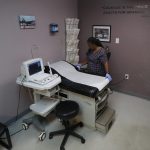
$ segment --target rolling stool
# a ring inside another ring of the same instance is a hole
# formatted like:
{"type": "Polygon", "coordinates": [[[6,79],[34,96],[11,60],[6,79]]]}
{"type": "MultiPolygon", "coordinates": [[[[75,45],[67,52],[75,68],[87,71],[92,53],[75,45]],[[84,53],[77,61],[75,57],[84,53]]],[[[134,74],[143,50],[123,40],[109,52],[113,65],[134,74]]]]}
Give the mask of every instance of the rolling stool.
{"type": "Polygon", "coordinates": [[[49,135],[49,139],[52,139],[54,135],[55,136],[60,135],[65,135],[61,145],[60,148],[60,150],[65,150],[65,148],[64,147],[70,135],[80,139],[83,144],[85,143],[85,139],[81,136],[74,132],[74,130],[78,127],[83,127],[83,123],[81,122],[75,125],[71,126],[70,125],[69,120],[77,116],[79,112],[79,106],[76,102],[72,101],[63,101],[55,107],[57,108],[55,109],[57,118],[60,118],[58,119],[62,120],[62,124],[66,127],[65,128],[64,130],[54,131],[56,132],[51,132],[49,135]]]}
{"type": "Polygon", "coordinates": [[[0,145],[1,145],[7,149],[10,150],[12,147],[11,139],[10,136],[9,131],[7,127],[8,126],[6,126],[1,123],[0,122],[0,145]],[[2,138],[1,138],[5,133],[6,135],[6,137],[7,143],[6,143],[2,140],[6,138],[2,138]]]}

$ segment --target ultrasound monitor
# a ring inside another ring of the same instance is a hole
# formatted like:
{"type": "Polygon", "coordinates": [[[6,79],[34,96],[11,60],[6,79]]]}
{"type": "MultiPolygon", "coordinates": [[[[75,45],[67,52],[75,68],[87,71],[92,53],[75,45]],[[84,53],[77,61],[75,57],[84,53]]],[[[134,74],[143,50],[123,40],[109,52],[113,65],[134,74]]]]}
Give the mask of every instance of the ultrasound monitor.
{"type": "Polygon", "coordinates": [[[25,79],[28,81],[33,77],[37,75],[43,74],[44,72],[44,67],[43,62],[41,58],[35,58],[37,59],[33,59],[23,62],[23,63],[21,67],[21,75],[27,78],[25,79]]]}
{"type": "Polygon", "coordinates": [[[30,76],[42,71],[41,62],[39,61],[32,63],[28,65],[29,74],[30,76]]]}

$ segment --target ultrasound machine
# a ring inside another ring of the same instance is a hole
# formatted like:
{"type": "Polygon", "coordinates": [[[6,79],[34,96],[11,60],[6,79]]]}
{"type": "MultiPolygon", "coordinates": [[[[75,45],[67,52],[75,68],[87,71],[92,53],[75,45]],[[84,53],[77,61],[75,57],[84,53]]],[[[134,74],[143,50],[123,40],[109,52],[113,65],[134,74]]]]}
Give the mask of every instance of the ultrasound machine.
{"type": "MultiPolygon", "coordinates": [[[[43,62],[41,58],[37,58],[35,59],[29,60],[22,63],[21,68],[21,75],[18,77],[16,82],[21,86],[23,86],[33,90],[34,102],[34,103],[30,105],[30,109],[34,114],[34,116],[30,118],[23,120],[22,126],[24,130],[27,130],[31,124],[34,124],[41,132],[39,136],[39,140],[42,141],[46,138],[46,132],[45,125],[44,125],[46,120],[45,118],[55,109],[56,105],[60,102],[58,97],[56,97],[56,93],[58,93],[60,89],[59,88],[59,83],[61,83],[61,79],[59,75],[57,74],[52,74],[52,72],[50,68],[50,71],[48,75],[48,73],[44,73],[44,67],[43,62]]],[[[51,69],[50,65],[48,62],[48,64],[51,69]]]]}
{"type": "Polygon", "coordinates": [[[26,81],[35,83],[40,85],[44,85],[49,83],[54,80],[59,76],[56,74],[53,75],[52,72],[50,74],[44,73],[44,69],[43,62],[41,58],[36,58],[38,59],[34,59],[23,62],[22,66],[21,67],[21,73],[22,77],[25,77],[26,81]]]}

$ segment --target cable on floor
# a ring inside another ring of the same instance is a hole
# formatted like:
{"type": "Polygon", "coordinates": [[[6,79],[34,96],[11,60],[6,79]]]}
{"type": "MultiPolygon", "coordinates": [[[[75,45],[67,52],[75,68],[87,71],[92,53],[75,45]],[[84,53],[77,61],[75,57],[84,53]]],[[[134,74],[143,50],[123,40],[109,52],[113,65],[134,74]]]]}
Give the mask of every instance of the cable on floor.
{"type": "MultiPolygon", "coordinates": [[[[11,134],[10,135],[11,137],[19,133],[25,129],[21,129],[11,134]]],[[[5,140],[7,138],[0,138],[0,140],[5,140]]]]}
{"type": "Polygon", "coordinates": [[[19,94],[18,98],[19,96],[18,101],[17,110],[16,115],[16,119],[15,119],[17,122],[19,114],[19,110],[21,99],[21,91],[23,83],[25,79],[25,76],[24,76],[21,82],[21,86],[19,88],[19,94]]]}

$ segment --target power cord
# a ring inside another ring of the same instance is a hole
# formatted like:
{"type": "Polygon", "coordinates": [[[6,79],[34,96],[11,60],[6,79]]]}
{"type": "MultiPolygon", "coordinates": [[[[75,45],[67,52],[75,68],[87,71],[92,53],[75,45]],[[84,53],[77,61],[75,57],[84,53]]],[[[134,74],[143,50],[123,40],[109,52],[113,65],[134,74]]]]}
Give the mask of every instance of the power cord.
{"type": "Polygon", "coordinates": [[[31,53],[32,59],[34,59],[33,50],[34,49],[31,49],[31,53]]]}
{"type": "MultiPolygon", "coordinates": [[[[21,81],[21,86],[19,88],[19,95],[17,109],[16,117],[15,121],[17,121],[18,120],[19,110],[21,99],[21,91],[23,83],[25,79],[25,75],[21,81]]],[[[11,134],[10,136],[13,136],[21,132],[22,131],[24,130],[22,129],[19,130],[11,134]]],[[[7,138],[0,138],[0,140],[5,140],[7,138]]]]}
{"type": "Polygon", "coordinates": [[[21,91],[22,87],[20,85],[19,90],[19,95],[17,107],[16,119],[15,119],[17,122],[19,114],[19,110],[21,99],[21,91]]]}
{"type": "MultiPolygon", "coordinates": [[[[19,130],[15,132],[10,135],[11,137],[21,132],[22,131],[24,130],[22,129],[19,130]]],[[[0,140],[5,140],[7,138],[0,138],[0,140]]]]}
{"type": "Polygon", "coordinates": [[[24,76],[21,82],[21,86],[19,88],[19,94],[18,98],[19,96],[18,100],[17,111],[16,115],[16,119],[15,119],[17,122],[19,114],[19,110],[21,99],[21,91],[23,83],[25,79],[25,76],[24,76]]]}
{"type": "Polygon", "coordinates": [[[122,79],[121,80],[114,83],[110,84],[110,88],[109,86],[108,91],[109,95],[113,94],[113,88],[118,85],[122,83],[127,79],[124,78],[122,79]]]}
{"type": "Polygon", "coordinates": [[[120,84],[126,80],[124,77],[122,80],[121,78],[121,80],[111,84],[109,85],[112,87],[116,86],[120,84]]]}

